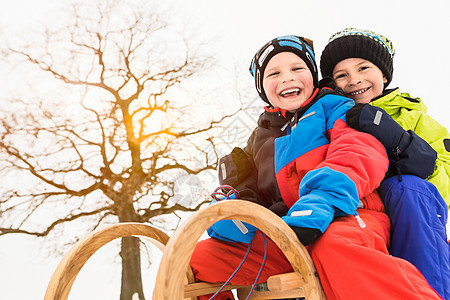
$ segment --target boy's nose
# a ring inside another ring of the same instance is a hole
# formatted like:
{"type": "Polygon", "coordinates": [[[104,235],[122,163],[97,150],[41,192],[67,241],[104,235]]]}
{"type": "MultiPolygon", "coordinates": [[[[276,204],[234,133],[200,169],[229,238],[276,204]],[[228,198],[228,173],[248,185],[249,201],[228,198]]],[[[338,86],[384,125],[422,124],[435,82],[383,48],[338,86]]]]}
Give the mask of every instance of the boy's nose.
{"type": "Polygon", "coordinates": [[[353,86],[358,84],[361,83],[361,79],[359,77],[355,76],[351,77],[350,77],[349,81],[349,85],[353,86]]]}
{"type": "Polygon", "coordinates": [[[294,76],[290,74],[285,74],[284,76],[283,74],[282,81],[282,82],[286,82],[294,80],[294,76]]]}

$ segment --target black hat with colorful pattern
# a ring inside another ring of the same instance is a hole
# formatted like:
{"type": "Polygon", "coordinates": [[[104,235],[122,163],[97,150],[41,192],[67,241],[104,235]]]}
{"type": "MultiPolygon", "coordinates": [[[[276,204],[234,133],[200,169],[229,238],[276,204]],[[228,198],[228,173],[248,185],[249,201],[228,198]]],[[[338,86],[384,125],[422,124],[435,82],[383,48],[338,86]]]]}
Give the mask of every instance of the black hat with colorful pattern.
{"type": "Polygon", "coordinates": [[[335,66],[341,61],[348,58],[361,58],[369,61],[376,65],[387,79],[386,86],[391,82],[393,74],[393,59],[395,52],[393,44],[389,39],[384,36],[371,31],[354,28],[347,28],[332,35],[329,39],[328,43],[322,53],[320,63],[321,74],[323,78],[332,77],[332,73],[335,66]]]}
{"type": "Polygon", "coordinates": [[[265,44],[255,55],[252,60],[249,70],[254,78],[257,91],[259,95],[266,103],[270,104],[263,88],[263,79],[264,71],[270,59],[277,54],[283,52],[291,52],[299,56],[306,64],[312,74],[314,86],[318,88],[318,70],[315,59],[312,41],[302,37],[291,35],[283,36],[274,39],[265,44]]]}

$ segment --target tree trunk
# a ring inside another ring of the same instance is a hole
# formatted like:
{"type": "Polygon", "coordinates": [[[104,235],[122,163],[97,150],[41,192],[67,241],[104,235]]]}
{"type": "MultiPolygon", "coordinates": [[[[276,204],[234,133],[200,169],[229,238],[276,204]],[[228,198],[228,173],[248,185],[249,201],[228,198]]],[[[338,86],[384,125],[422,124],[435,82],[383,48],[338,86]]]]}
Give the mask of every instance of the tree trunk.
{"type": "Polygon", "coordinates": [[[122,238],[120,255],[122,259],[122,276],[121,289],[120,300],[145,300],[143,289],[141,273],[141,265],[140,248],[139,239],[135,237],[126,237],[122,238]],[[133,296],[135,294],[140,297],[134,296],[134,299],[133,296]]]}

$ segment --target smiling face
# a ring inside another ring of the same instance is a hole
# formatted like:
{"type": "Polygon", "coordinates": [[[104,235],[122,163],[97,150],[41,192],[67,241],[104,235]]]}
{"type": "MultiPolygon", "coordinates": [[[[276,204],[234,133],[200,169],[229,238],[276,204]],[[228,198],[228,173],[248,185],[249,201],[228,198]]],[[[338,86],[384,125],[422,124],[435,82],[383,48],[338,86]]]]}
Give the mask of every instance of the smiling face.
{"type": "Polygon", "coordinates": [[[291,52],[281,52],[272,57],[265,68],[263,76],[263,88],[267,97],[272,105],[274,107],[294,112],[307,100],[311,97],[314,89],[314,84],[312,74],[304,61],[298,56],[291,52]]]}
{"type": "Polygon", "coordinates": [[[337,87],[341,88],[344,92],[346,96],[352,99],[357,103],[369,103],[374,98],[380,96],[383,92],[384,84],[388,81],[379,68],[370,61],[360,58],[349,58],[339,62],[334,68],[332,75],[337,87]]]}

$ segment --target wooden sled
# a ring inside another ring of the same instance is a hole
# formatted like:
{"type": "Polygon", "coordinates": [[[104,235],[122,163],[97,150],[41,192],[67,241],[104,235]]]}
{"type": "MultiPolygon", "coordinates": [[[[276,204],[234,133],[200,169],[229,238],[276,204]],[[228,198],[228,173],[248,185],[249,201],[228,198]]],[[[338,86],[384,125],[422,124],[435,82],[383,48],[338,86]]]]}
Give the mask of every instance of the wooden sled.
{"type": "MultiPolygon", "coordinates": [[[[326,299],[310,255],[290,227],[271,211],[255,203],[239,200],[228,200],[216,203],[198,211],[184,222],[175,232],[167,244],[161,261],[156,280],[154,295],[154,300],[179,300],[214,293],[223,284],[212,284],[203,282],[195,283],[190,280],[188,284],[184,284],[186,271],[189,267],[189,262],[198,240],[205,230],[217,221],[225,219],[237,219],[251,224],[263,231],[283,252],[293,267],[294,272],[270,277],[267,282],[269,291],[254,291],[249,299],[274,299],[303,297],[307,299],[326,299]]],[[[243,299],[249,294],[250,287],[228,285],[225,290],[238,289],[238,298],[243,299]]]]}
{"type": "MultiPolygon", "coordinates": [[[[163,250],[169,239],[168,235],[152,226],[140,223],[119,223],[102,228],[94,231],[76,243],[63,258],[57,267],[51,278],[45,295],[44,300],[67,300],[73,284],[77,276],[81,269],[90,257],[101,247],[115,239],[130,236],[139,236],[146,237],[159,248],[163,250]]],[[[192,274],[188,274],[192,281],[192,274]]]]}

